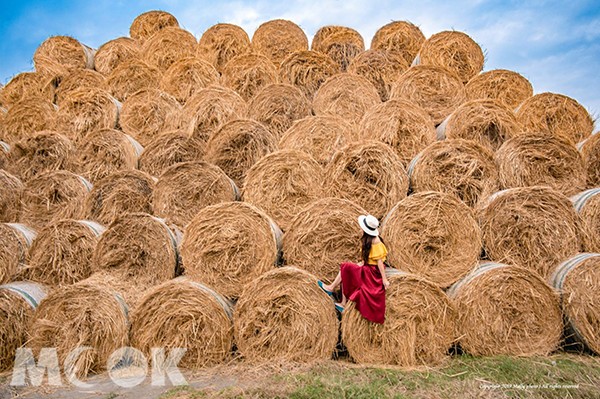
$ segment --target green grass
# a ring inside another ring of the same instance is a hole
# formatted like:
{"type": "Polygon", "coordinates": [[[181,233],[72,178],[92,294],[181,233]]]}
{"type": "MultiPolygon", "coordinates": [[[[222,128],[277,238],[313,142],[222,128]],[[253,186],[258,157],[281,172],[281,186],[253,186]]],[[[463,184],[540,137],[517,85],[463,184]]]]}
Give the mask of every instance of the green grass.
{"type": "Polygon", "coordinates": [[[600,358],[562,354],[550,357],[520,358],[502,356],[483,358],[476,358],[469,356],[455,356],[444,367],[408,371],[396,368],[362,367],[341,361],[324,363],[301,371],[267,375],[244,386],[236,386],[221,390],[197,389],[190,387],[173,389],[163,395],[161,399],[188,399],[221,397],[228,398],[284,398],[301,399],[316,398],[331,399],[347,398],[351,399],[390,398],[454,398],[458,397],[513,398],[600,398],[600,358]],[[563,388],[567,385],[576,385],[577,388],[563,388]]]}

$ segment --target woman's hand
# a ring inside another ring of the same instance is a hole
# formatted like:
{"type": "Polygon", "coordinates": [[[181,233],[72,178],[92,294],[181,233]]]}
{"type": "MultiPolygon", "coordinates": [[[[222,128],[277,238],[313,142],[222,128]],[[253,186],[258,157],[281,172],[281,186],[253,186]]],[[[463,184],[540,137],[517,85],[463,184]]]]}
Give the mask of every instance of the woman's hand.
{"type": "Polygon", "coordinates": [[[359,266],[364,266],[364,261],[361,261],[359,262],[358,263],[359,266]]]}
{"type": "Polygon", "coordinates": [[[384,277],[383,280],[383,285],[386,290],[387,290],[390,284],[389,280],[388,279],[384,277]]]}

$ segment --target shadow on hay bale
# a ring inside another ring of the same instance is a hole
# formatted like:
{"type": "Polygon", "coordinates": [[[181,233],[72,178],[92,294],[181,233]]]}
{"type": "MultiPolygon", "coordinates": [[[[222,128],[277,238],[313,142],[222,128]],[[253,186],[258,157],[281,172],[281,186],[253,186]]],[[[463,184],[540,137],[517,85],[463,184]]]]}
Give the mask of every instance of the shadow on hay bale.
{"type": "Polygon", "coordinates": [[[185,354],[177,365],[187,369],[197,369],[217,365],[231,358],[233,342],[233,304],[211,288],[186,278],[181,277],[175,280],[166,282],[146,292],[131,314],[131,345],[145,354],[150,359],[152,355],[152,349],[158,347],[167,349],[186,348],[185,354]]]}
{"type": "Polygon", "coordinates": [[[116,67],[130,59],[135,58],[140,58],[141,49],[141,45],[133,39],[126,37],[119,37],[105,43],[99,47],[95,55],[95,70],[107,77],[109,76],[116,67]]]}
{"type": "Polygon", "coordinates": [[[33,56],[33,62],[37,72],[47,73],[51,75],[59,75],[65,72],[80,69],[94,69],[94,58],[95,50],[81,43],[77,40],[68,36],[51,36],[44,41],[36,50],[33,56]]]}
{"type": "Polygon", "coordinates": [[[180,131],[164,132],[154,138],[144,149],[138,160],[139,169],[153,176],[159,176],[168,168],[180,162],[201,161],[203,157],[206,144],[180,131]]]}
{"type": "Polygon", "coordinates": [[[292,220],[283,237],[283,250],[286,262],[311,273],[321,280],[332,282],[339,271],[340,262],[349,261],[356,262],[360,257],[360,239],[362,231],[356,222],[359,216],[368,213],[363,209],[349,200],[335,198],[322,198],[312,202],[302,209],[292,220]]]}
{"type": "Polygon", "coordinates": [[[336,152],[344,147],[348,144],[358,139],[358,135],[355,126],[347,121],[339,117],[331,115],[325,115],[323,116],[311,116],[295,121],[289,129],[284,133],[279,142],[279,149],[291,149],[304,151],[323,166],[326,166],[331,160],[336,152]]]}
{"type": "Polygon", "coordinates": [[[364,41],[359,32],[351,28],[342,26],[323,26],[316,32],[311,44],[311,50],[317,51],[325,54],[338,64],[342,72],[346,71],[349,65],[355,57],[365,51],[364,41]]]}
{"type": "Polygon", "coordinates": [[[580,251],[582,244],[581,222],[570,200],[562,194],[548,187],[538,186],[507,189],[494,194],[480,204],[477,215],[483,235],[484,247],[487,258],[495,262],[500,262],[522,267],[537,272],[545,278],[556,264],[580,251]]]}
{"type": "Polygon", "coordinates": [[[522,133],[506,141],[495,153],[495,159],[498,169],[501,188],[536,186],[547,186],[567,195],[572,195],[582,190],[585,186],[586,176],[584,162],[577,148],[566,137],[549,135],[545,133],[522,133]]]}
{"type": "Polygon", "coordinates": [[[34,313],[39,304],[45,297],[48,291],[46,287],[35,283],[27,282],[14,282],[6,285],[0,285],[0,372],[10,370],[13,366],[15,358],[15,351],[20,347],[26,344],[30,330],[30,325],[34,317],[34,313]]]}
{"type": "Polygon", "coordinates": [[[85,212],[88,218],[92,220],[97,221],[107,226],[112,223],[115,219],[124,214],[141,212],[153,214],[152,201],[152,196],[156,182],[154,178],[146,173],[138,170],[127,170],[115,172],[100,180],[94,185],[87,198],[85,204],[85,212]]]}
{"type": "Polygon", "coordinates": [[[312,108],[311,104],[301,90],[294,86],[286,84],[271,84],[261,89],[252,99],[249,104],[248,111],[248,117],[262,123],[279,139],[292,125],[295,121],[312,115],[312,108]]]}
{"type": "Polygon", "coordinates": [[[239,354],[247,361],[253,363],[261,363],[277,361],[288,361],[304,363],[330,359],[334,352],[338,338],[338,322],[333,302],[318,286],[316,277],[305,271],[289,266],[276,269],[266,273],[246,284],[234,310],[234,335],[239,354]]]}
{"type": "Polygon", "coordinates": [[[314,94],[326,79],[340,72],[339,66],[328,56],[316,51],[297,51],[289,55],[281,64],[279,70],[280,82],[294,85],[298,87],[302,90],[309,100],[312,100],[314,94]]]}
{"type": "Polygon", "coordinates": [[[74,170],[74,165],[75,147],[71,140],[64,135],[53,131],[42,131],[33,134],[17,142],[12,146],[9,157],[10,161],[9,169],[24,181],[29,180],[43,173],[52,171],[63,170],[74,170]]]}
{"type": "Polygon", "coordinates": [[[256,51],[266,56],[278,67],[285,58],[290,54],[296,51],[308,50],[308,40],[306,35],[302,29],[294,22],[282,19],[275,19],[261,24],[254,33],[252,39],[252,48],[256,51]]]}
{"type": "Polygon", "coordinates": [[[2,223],[0,226],[0,285],[14,280],[14,278],[25,266],[29,250],[37,234],[34,230],[23,224],[17,223],[2,223]]]}
{"type": "Polygon", "coordinates": [[[597,306],[600,301],[598,286],[600,285],[600,253],[582,253],[563,261],[554,271],[549,280],[552,285],[559,293],[561,297],[561,305],[566,325],[565,334],[565,347],[580,349],[586,348],[597,354],[600,354],[600,311],[597,306]]]}
{"type": "Polygon", "coordinates": [[[119,101],[124,102],[128,97],[141,90],[154,89],[158,89],[162,74],[158,68],[151,66],[143,60],[136,57],[131,57],[124,60],[113,69],[107,77],[107,83],[108,91],[119,101]]]}
{"type": "Polygon", "coordinates": [[[278,77],[277,67],[264,55],[253,53],[249,53],[236,56],[227,62],[222,69],[221,74],[221,80],[223,85],[237,92],[244,100],[248,101],[253,98],[255,94],[265,87],[272,84],[277,83],[278,77]]]}
{"type": "Polygon", "coordinates": [[[525,131],[534,131],[545,132],[552,135],[562,136],[567,138],[575,144],[587,138],[592,134],[594,127],[594,122],[592,118],[585,108],[575,100],[564,95],[552,93],[540,93],[529,98],[522,103],[515,112],[518,120],[522,125],[525,131]]]}
{"type": "Polygon", "coordinates": [[[457,338],[456,325],[456,310],[443,291],[438,287],[422,277],[388,268],[386,272],[390,285],[386,291],[385,323],[381,324],[373,323],[364,318],[354,306],[351,301],[342,314],[342,340],[353,360],[361,364],[398,365],[403,367],[426,366],[434,366],[443,362],[447,357],[448,351],[457,338]]]}
{"type": "Polygon", "coordinates": [[[378,29],[372,39],[370,48],[376,50],[382,50],[401,55],[407,65],[411,65],[414,59],[417,55],[425,39],[424,35],[421,31],[419,27],[407,21],[393,21],[378,29]]]}
{"type": "Polygon", "coordinates": [[[400,159],[388,145],[375,140],[364,140],[351,143],[336,153],[331,161],[325,168],[325,191],[332,196],[347,199],[354,202],[379,219],[385,215],[394,204],[406,197],[408,190],[408,177],[400,159]]]}
{"type": "Polygon", "coordinates": [[[20,179],[4,170],[0,169],[0,222],[15,222],[19,221],[21,214],[22,203],[21,199],[24,188],[24,185],[20,179]]]}
{"type": "Polygon", "coordinates": [[[474,141],[459,139],[452,139],[441,141],[437,141],[429,145],[413,159],[408,168],[411,192],[435,191],[453,194],[470,207],[475,207],[481,199],[485,198],[499,190],[498,169],[494,160],[494,155],[492,151],[474,141]]]}
{"type": "Polygon", "coordinates": [[[436,126],[440,123],[466,100],[464,85],[458,77],[458,76],[441,67],[425,65],[418,65],[407,69],[394,84],[390,95],[390,99],[405,99],[418,105],[427,111],[431,117],[436,126]]]}
{"type": "Polygon", "coordinates": [[[397,203],[383,220],[381,233],[390,249],[388,260],[399,269],[422,276],[442,288],[448,287],[468,273],[477,261],[481,252],[482,244],[481,232],[472,210],[455,196],[438,192],[429,191],[414,194],[397,203]]]}
{"type": "Polygon", "coordinates": [[[600,187],[600,134],[596,133],[587,139],[577,145],[583,158],[587,174],[587,188],[600,187]]]}
{"type": "Polygon", "coordinates": [[[103,129],[86,134],[84,139],[79,142],[77,148],[77,155],[74,161],[76,168],[82,176],[94,183],[99,180],[117,171],[130,170],[136,169],[138,165],[138,158],[144,150],[142,146],[134,139],[130,136],[118,130],[112,129],[103,129]]]}
{"type": "Polygon", "coordinates": [[[42,228],[52,220],[67,219],[84,219],[85,211],[85,201],[92,187],[85,178],[68,171],[59,170],[43,173],[28,181],[25,186],[22,197],[22,211],[21,222],[36,228],[42,228]]]}
{"type": "Polygon", "coordinates": [[[545,356],[557,349],[560,342],[563,327],[558,295],[536,272],[515,266],[489,262],[480,265],[448,290],[448,294],[455,305],[458,313],[457,321],[460,334],[459,344],[463,350],[475,356],[493,356],[497,355],[520,356],[545,356]]]}
{"type": "Polygon", "coordinates": [[[313,101],[313,108],[316,115],[331,114],[342,118],[355,124],[358,124],[368,110],[381,103],[379,96],[375,87],[365,78],[358,75],[347,73],[341,73],[328,78],[319,88],[315,94],[313,101]]]}
{"type": "Polygon", "coordinates": [[[198,44],[196,38],[188,31],[178,27],[170,26],[159,30],[143,42],[140,54],[143,59],[151,65],[157,68],[163,73],[168,70],[171,65],[180,60],[189,57],[195,57],[197,52],[198,44]]]}
{"type": "Polygon", "coordinates": [[[22,279],[50,285],[54,287],[73,284],[90,276],[93,272],[91,261],[93,253],[101,235],[106,229],[102,226],[89,220],[80,220],[65,219],[51,222],[39,231],[29,250],[28,263],[18,274],[22,279]]]}
{"type": "Polygon", "coordinates": [[[581,219],[581,225],[583,232],[583,249],[588,252],[600,252],[600,188],[595,188],[584,191],[572,197],[571,200],[576,211],[579,215],[581,219]]]}
{"type": "Polygon", "coordinates": [[[362,138],[377,140],[389,145],[395,152],[406,168],[414,157],[428,145],[435,141],[436,137],[434,124],[429,115],[423,108],[407,100],[399,99],[391,99],[384,103],[376,105],[366,112],[359,126],[359,133],[362,138]]]}
{"type": "Polygon", "coordinates": [[[250,40],[246,32],[240,27],[236,25],[224,23],[219,23],[208,28],[202,35],[200,39],[197,53],[199,57],[208,61],[221,73],[225,65],[232,59],[237,56],[250,52],[251,48],[250,40]]]}
{"type": "Polygon", "coordinates": [[[413,63],[417,65],[430,65],[444,68],[456,74],[465,85],[472,78],[482,71],[484,64],[484,55],[482,50],[478,44],[465,33],[457,31],[443,31],[433,35],[424,42],[421,47],[418,54],[413,63]]]}
{"type": "Polygon", "coordinates": [[[142,13],[135,18],[130,26],[129,33],[132,38],[139,42],[142,42],[149,38],[157,32],[167,27],[179,27],[178,19],[171,14],[165,11],[153,10],[142,13]]]}
{"type": "Polygon", "coordinates": [[[152,202],[153,209],[156,215],[182,228],[186,227],[196,214],[202,209],[208,206],[223,202],[230,202],[239,200],[240,196],[239,190],[233,181],[218,167],[202,161],[184,162],[175,164],[164,171],[160,176],[153,191],[152,202]]]}
{"type": "Polygon", "coordinates": [[[471,78],[465,87],[468,100],[487,99],[495,100],[512,111],[527,99],[533,95],[533,88],[530,82],[524,77],[518,73],[513,71],[501,69],[496,69],[484,72],[471,78]]]}
{"type": "Polygon", "coordinates": [[[286,231],[292,219],[309,203],[320,198],[326,194],[323,187],[324,171],[322,167],[306,153],[296,150],[279,150],[263,157],[249,169],[245,178],[242,195],[245,201],[257,206],[271,216],[281,229],[286,231]]]}
{"type": "Polygon", "coordinates": [[[354,58],[346,70],[350,73],[362,76],[371,82],[377,90],[380,97],[381,101],[388,101],[392,85],[399,77],[402,73],[408,69],[409,65],[404,59],[401,54],[393,52],[380,50],[367,50],[354,58]]]}
{"type": "Polygon", "coordinates": [[[197,92],[203,88],[220,83],[220,76],[211,63],[193,56],[180,59],[172,64],[163,74],[160,84],[160,88],[165,92],[171,95],[183,104],[197,92]]]}
{"type": "Polygon", "coordinates": [[[261,210],[245,202],[231,202],[212,205],[201,209],[186,227],[181,247],[181,254],[186,276],[193,280],[212,287],[227,298],[237,298],[241,293],[244,285],[280,264],[281,238],[281,231],[274,221],[261,210]]]}

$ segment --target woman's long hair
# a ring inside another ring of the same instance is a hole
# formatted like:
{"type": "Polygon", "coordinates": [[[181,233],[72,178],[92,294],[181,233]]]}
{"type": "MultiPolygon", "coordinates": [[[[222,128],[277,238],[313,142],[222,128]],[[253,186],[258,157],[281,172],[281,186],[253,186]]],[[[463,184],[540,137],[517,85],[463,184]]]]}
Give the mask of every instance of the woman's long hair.
{"type": "MultiPolygon", "coordinates": [[[[361,257],[364,265],[368,265],[368,260],[372,245],[373,241],[376,237],[370,235],[364,232],[361,238],[362,249],[361,250],[361,257]]],[[[380,240],[383,244],[384,240],[380,237],[379,237],[380,240]]]]}

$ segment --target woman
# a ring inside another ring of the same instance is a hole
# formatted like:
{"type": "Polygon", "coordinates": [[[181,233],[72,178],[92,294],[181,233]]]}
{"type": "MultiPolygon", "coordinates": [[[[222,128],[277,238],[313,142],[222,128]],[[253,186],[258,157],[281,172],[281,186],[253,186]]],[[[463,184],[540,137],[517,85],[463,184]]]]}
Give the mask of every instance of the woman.
{"type": "Polygon", "coordinates": [[[362,260],[359,264],[345,262],[340,265],[340,271],[331,285],[326,285],[319,281],[319,285],[328,295],[333,295],[333,291],[341,284],[342,288],[342,302],[335,306],[342,312],[347,300],[353,301],[357,310],[369,321],[382,324],[385,318],[385,290],[389,286],[389,282],[385,275],[385,262],[387,255],[387,250],[383,242],[379,237],[379,221],[372,215],[361,215],[357,220],[364,233],[361,239],[362,245],[361,256],[362,260]]]}

